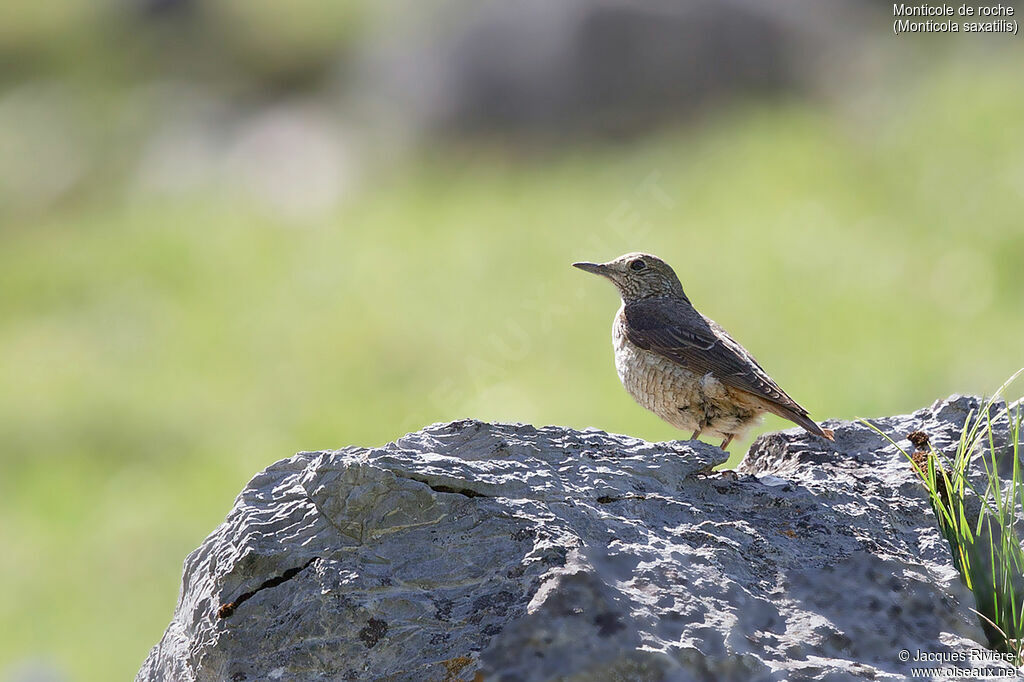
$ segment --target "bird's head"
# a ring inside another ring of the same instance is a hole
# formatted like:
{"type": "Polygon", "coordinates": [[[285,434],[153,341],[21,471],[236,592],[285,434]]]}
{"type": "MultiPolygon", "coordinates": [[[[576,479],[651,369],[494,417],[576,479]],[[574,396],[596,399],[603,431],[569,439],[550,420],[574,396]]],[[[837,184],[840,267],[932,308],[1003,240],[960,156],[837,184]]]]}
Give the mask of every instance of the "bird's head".
{"type": "Polygon", "coordinates": [[[659,258],[650,254],[635,252],[626,254],[606,263],[576,262],[573,266],[588,272],[606,277],[615,284],[624,302],[659,296],[674,296],[686,299],[681,283],[672,268],[659,258]]]}

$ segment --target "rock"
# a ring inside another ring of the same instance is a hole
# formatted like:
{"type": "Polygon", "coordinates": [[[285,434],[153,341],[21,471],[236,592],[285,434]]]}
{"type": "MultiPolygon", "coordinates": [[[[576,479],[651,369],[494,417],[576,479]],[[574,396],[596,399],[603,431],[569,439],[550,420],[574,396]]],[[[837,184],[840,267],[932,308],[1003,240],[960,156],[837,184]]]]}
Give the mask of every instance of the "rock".
{"type": "Polygon", "coordinates": [[[393,21],[382,21],[379,38],[368,40],[361,81],[366,93],[381,100],[379,115],[390,116],[418,131],[455,133],[477,132],[539,135],[542,139],[576,133],[615,134],[638,131],[705,111],[731,99],[809,90],[814,86],[818,68],[828,63],[829,80],[837,77],[837,47],[860,43],[857,36],[874,31],[878,18],[859,2],[833,2],[825,9],[812,0],[779,0],[769,3],[746,0],[518,0],[509,4],[451,0],[426,13],[401,3],[393,21]]]}
{"type": "MultiPolygon", "coordinates": [[[[757,439],[737,472],[711,473],[725,453],[707,444],[684,441],[656,444],[600,431],[465,421],[430,426],[381,448],[302,453],[268,467],[244,488],[228,517],[186,561],[180,598],[169,628],[143,665],[137,680],[491,680],[531,682],[537,680],[790,680],[907,679],[911,664],[898,660],[901,648],[956,658],[982,648],[985,637],[971,611],[973,596],[961,585],[922,489],[895,447],[859,423],[832,421],[834,444],[793,429],[757,439]]],[[[932,434],[937,445],[953,441],[976,399],[955,396],[911,415],[873,420],[897,440],[916,429],[932,434]]],[[[967,661],[940,664],[946,667],[995,666],[967,661]]]]}

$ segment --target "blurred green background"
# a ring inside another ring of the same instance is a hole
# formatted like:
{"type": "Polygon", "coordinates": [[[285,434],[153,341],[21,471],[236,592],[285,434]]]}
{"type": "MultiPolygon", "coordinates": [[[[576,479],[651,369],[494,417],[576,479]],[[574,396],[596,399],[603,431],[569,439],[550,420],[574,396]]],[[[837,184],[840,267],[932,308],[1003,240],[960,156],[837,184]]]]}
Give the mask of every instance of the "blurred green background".
{"type": "MultiPolygon", "coordinates": [[[[605,260],[634,249],[654,252],[674,265],[692,301],[745,344],[784,388],[820,419],[906,413],[955,392],[985,393],[1024,363],[1024,88],[1021,50],[1012,39],[978,36],[917,44],[873,41],[888,34],[887,19],[869,14],[847,55],[865,56],[852,71],[828,70],[791,88],[736,87],[687,110],[641,102],[621,127],[558,115],[555,126],[517,121],[385,120],[374,112],[377,45],[424,14],[407,6],[302,1],[284,15],[271,2],[144,2],[130,7],[82,0],[54,5],[17,0],[0,11],[0,74],[0,572],[0,680],[112,680],[132,677],[173,614],[183,558],[222,520],[242,486],[257,471],[294,451],[381,444],[429,423],[463,417],[599,428],[659,441],[681,435],[633,403],[618,383],[612,361],[609,325],[618,303],[612,286],[568,267],[575,260],[605,260]]],[[[790,426],[769,416],[761,432],[790,426]]],[[[735,463],[751,439],[731,446],[735,463]]]]}

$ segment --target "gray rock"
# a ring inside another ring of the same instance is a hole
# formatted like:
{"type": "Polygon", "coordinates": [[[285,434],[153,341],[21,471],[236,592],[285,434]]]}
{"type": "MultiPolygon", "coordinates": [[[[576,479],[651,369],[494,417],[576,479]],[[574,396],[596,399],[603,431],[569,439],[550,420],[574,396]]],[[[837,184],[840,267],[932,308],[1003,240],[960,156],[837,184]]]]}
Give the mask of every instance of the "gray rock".
{"type": "Polygon", "coordinates": [[[546,137],[577,133],[612,134],[637,131],[712,109],[733,98],[810,90],[821,65],[829,62],[829,78],[837,77],[838,47],[860,42],[853,37],[878,26],[861,2],[840,1],[823,6],[812,0],[778,0],[768,3],[749,0],[517,0],[512,2],[448,1],[417,13],[417,3],[399,2],[395,20],[383,22],[379,38],[368,41],[362,89],[381,99],[380,114],[393,116],[413,128],[427,131],[509,133],[546,137]]]}
{"type": "MultiPolygon", "coordinates": [[[[725,456],[711,445],[684,441],[654,444],[597,431],[466,421],[430,426],[381,448],[302,453],[272,465],[245,486],[227,519],[185,562],[181,596],[169,629],[144,663],[137,680],[600,680],[801,680],[906,679],[912,665],[899,660],[900,649],[962,656],[985,641],[922,490],[898,450],[862,424],[833,421],[834,444],[794,430],[766,435],[756,441],[736,474],[710,472],[725,456]]],[[[923,429],[939,444],[954,440],[976,398],[954,397],[913,414],[874,421],[895,438],[923,429]]],[[[970,661],[942,665],[970,668],[970,661]]]]}

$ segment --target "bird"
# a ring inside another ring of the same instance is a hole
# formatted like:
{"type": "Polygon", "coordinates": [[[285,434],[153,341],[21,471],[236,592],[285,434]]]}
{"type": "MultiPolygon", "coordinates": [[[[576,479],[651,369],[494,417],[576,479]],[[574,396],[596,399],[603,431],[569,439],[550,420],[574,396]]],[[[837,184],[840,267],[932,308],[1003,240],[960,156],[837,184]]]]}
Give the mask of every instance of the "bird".
{"type": "Polygon", "coordinates": [[[749,352],[719,325],[696,310],[687,296],[675,272],[666,262],[651,254],[632,252],[605,263],[575,262],[573,267],[607,278],[617,287],[622,303],[613,321],[612,336],[617,374],[628,393],[642,406],[677,428],[692,432],[691,440],[697,440],[701,435],[722,439],[721,448],[726,449],[734,438],[741,438],[767,411],[791,421],[815,435],[834,441],[833,432],[812,421],[807,410],[780,388],[749,352]]]}

